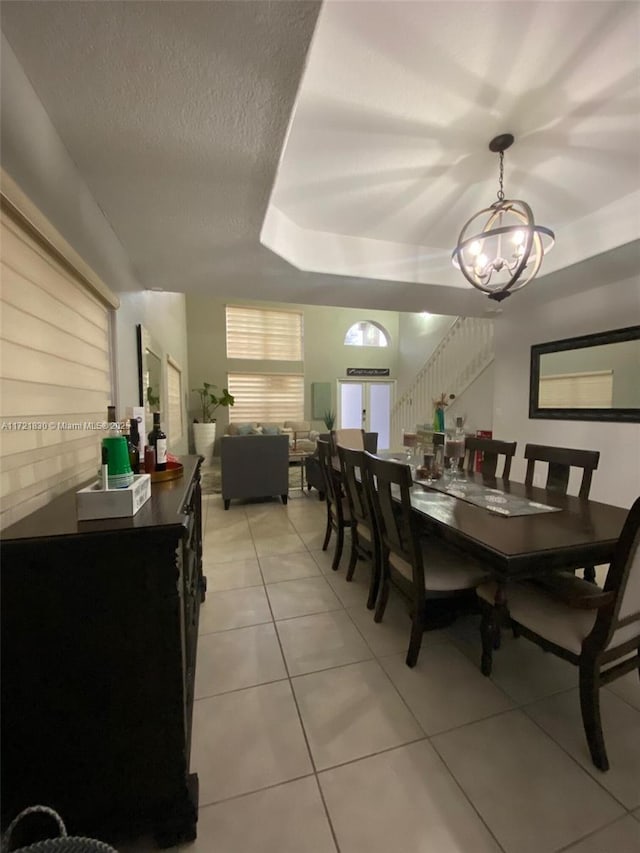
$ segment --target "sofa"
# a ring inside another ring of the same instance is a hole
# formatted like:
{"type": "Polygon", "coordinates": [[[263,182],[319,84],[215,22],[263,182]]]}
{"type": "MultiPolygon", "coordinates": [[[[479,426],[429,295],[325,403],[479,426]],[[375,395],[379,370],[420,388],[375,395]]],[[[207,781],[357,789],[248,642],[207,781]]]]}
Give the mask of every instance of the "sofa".
{"type": "Polygon", "coordinates": [[[221,468],[221,488],[225,511],[228,510],[232,499],[244,499],[280,496],[284,505],[287,503],[289,483],[289,436],[285,434],[256,434],[252,435],[223,435],[220,444],[221,468]]]}
{"type": "Polygon", "coordinates": [[[225,434],[235,436],[284,434],[288,436],[291,449],[298,452],[313,452],[315,448],[315,443],[319,433],[311,429],[310,421],[298,421],[286,420],[281,422],[258,422],[242,423],[234,422],[228,424],[225,430],[225,434]]]}

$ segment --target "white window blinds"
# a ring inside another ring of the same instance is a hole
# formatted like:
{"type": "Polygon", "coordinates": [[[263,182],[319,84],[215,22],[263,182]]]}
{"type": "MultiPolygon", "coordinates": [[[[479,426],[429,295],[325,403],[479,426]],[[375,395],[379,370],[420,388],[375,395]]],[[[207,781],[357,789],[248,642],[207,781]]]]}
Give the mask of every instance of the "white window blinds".
{"type": "Polygon", "coordinates": [[[170,445],[175,444],[183,435],[182,391],[182,374],[179,365],[169,356],[167,356],[168,415],[168,438],[170,445]]]}
{"type": "Polygon", "coordinates": [[[226,306],[226,329],[227,357],[249,359],[277,361],[302,361],[303,357],[302,339],[303,335],[303,320],[302,313],[231,306],[226,306]]]}
{"type": "Polygon", "coordinates": [[[237,423],[253,422],[272,423],[293,420],[301,421],[304,417],[304,379],[303,375],[279,374],[245,374],[235,373],[228,376],[228,392],[235,397],[235,404],[229,411],[231,421],[237,423]]]}
{"type": "Polygon", "coordinates": [[[598,371],[580,373],[552,375],[540,377],[539,388],[539,408],[611,408],[613,396],[613,371],[598,371]]]}
{"type": "Polygon", "coordinates": [[[1,231],[2,248],[0,310],[0,458],[1,462],[0,495],[2,506],[0,526],[4,527],[47,503],[53,496],[97,475],[100,459],[101,424],[106,421],[107,407],[112,401],[110,341],[110,305],[93,292],[75,254],[25,197],[21,197],[28,220],[3,196],[1,231]]]}

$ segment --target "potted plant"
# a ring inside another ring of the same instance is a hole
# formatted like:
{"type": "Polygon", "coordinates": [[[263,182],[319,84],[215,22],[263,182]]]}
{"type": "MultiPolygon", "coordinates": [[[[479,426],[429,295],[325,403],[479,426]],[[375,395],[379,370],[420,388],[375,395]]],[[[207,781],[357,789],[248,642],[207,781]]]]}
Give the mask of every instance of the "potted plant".
{"type": "Polygon", "coordinates": [[[216,434],[216,420],[213,413],[221,406],[226,407],[233,406],[235,401],[233,396],[229,394],[228,389],[223,388],[220,397],[213,393],[217,386],[205,381],[202,387],[191,390],[198,394],[201,412],[201,418],[194,418],[193,427],[194,434],[195,452],[205,458],[204,465],[211,465],[216,434]]]}
{"type": "Polygon", "coordinates": [[[333,429],[335,422],[335,413],[331,410],[326,410],[323,416],[323,421],[327,429],[330,431],[333,429]]]}

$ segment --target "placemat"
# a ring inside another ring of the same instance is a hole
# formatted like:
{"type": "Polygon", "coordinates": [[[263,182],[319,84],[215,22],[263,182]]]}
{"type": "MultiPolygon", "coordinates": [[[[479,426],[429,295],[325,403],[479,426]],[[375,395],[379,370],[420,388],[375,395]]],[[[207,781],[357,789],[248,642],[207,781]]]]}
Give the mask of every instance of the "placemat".
{"type": "MultiPolygon", "coordinates": [[[[519,516],[549,512],[559,512],[560,508],[533,501],[521,496],[512,495],[476,482],[464,480],[440,480],[429,483],[428,487],[481,507],[493,513],[507,517],[519,516]]],[[[418,480],[417,483],[427,484],[418,480]]]]}

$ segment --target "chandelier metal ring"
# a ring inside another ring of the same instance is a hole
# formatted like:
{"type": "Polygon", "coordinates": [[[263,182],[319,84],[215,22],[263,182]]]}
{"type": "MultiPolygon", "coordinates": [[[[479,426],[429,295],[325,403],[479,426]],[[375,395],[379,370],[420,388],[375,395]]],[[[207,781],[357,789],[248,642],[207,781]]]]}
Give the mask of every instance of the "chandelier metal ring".
{"type": "Polygon", "coordinates": [[[503,151],[513,143],[512,134],[503,134],[492,140],[489,146],[491,150],[500,154],[499,188],[496,202],[475,214],[466,222],[461,231],[455,248],[452,253],[452,261],[472,286],[488,294],[489,298],[500,301],[532,280],[539,270],[545,253],[553,247],[556,238],[552,230],[544,226],[536,225],[531,208],[526,202],[516,199],[505,199],[503,188],[503,151]],[[477,220],[482,220],[471,233],[472,227],[477,220]],[[506,219],[511,219],[510,224],[504,224],[506,219]],[[528,274],[520,279],[526,269],[528,274]]]}

